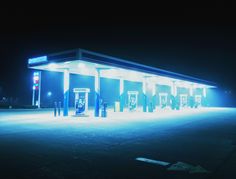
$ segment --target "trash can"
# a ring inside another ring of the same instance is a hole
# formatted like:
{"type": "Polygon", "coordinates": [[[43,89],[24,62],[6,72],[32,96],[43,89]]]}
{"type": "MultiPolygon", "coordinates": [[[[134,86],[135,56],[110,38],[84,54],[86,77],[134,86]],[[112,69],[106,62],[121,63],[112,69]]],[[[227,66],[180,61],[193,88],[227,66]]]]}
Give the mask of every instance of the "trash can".
{"type": "Polygon", "coordinates": [[[120,102],[119,101],[115,101],[114,110],[114,112],[120,112],[120,102]]]}

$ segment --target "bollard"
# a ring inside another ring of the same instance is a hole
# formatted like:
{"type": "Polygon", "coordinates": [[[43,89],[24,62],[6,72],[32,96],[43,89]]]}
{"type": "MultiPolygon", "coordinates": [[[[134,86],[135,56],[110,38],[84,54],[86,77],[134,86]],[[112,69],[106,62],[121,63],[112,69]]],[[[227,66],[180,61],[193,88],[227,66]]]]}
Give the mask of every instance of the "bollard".
{"type": "Polygon", "coordinates": [[[58,107],[58,116],[60,116],[61,106],[61,102],[59,100],[58,107]]]}
{"type": "Polygon", "coordinates": [[[152,103],[149,103],[148,110],[148,112],[153,112],[153,107],[152,103]]]}
{"type": "Polygon", "coordinates": [[[57,115],[57,102],[54,102],[54,117],[58,116],[57,115]]]}
{"type": "Polygon", "coordinates": [[[107,117],[107,113],[106,109],[107,107],[107,103],[105,101],[103,104],[101,115],[101,117],[107,117]]]}

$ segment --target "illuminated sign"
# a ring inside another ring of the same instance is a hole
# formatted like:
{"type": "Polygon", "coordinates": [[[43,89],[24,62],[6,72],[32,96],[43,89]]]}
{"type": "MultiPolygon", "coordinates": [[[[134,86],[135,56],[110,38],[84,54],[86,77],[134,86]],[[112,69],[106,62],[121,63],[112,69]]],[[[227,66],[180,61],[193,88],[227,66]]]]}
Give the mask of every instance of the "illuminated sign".
{"type": "Polygon", "coordinates": [[[31,64],[29,65],[34,64],[40,63],[47,62],[47,56],[42,56],[40,57],[32,58],[28,59],[28,64],[31,64]]]}
{"type": "Polygon", "coordinates": [[[38,90],[39,86],[39,79],[40,81],[39,76],[40,76],[39,72],[34,72],[33,75],[33,88],[34,90],[38,90]]]}
{"type": "Polygon", "coordinates": [[[85,92],[90,92],[90,89],[86,88],[74,88],[73,91],[74,93],[85,92]]]}

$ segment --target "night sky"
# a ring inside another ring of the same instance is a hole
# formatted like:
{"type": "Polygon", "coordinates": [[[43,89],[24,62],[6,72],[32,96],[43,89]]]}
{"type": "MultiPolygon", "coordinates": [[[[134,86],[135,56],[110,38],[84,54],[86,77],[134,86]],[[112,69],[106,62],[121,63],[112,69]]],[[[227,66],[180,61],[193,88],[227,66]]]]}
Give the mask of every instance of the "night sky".
{"type": "Polygon", "coordinates": [[[88,16],[74,13],[64,15],[60,14],[31,14],[24,12],[15,11],[14,13],[6,12],[1,15],[0,42],[0,97],[4,95],[6,96],[19,97],[22,102],[30,104],[31,94],[32,71],[27,68],[27,58],[34,57],[76,48],[82,48],[126,59],[135,61],[139,63],[193,76],[215,82],[225,90],[235,94],[236,88],[236,67],[235,63],[236,55],[236,26],[231,13],[226,9],[189,9],[178,14],[163,14],[129,15],[112,14],[92,15],[88,16]]]}

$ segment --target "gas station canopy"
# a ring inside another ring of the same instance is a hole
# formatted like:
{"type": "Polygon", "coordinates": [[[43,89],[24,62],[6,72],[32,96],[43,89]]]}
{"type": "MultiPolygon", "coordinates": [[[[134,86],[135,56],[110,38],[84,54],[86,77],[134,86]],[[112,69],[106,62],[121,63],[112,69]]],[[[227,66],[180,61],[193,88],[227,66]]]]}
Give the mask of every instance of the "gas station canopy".
{"type": "Polygon", "coordinates": [[[33,69],[60,72],[64,72],[65,69],[69,70],[70,73],[75,74],[86,75],[91,76],[95,76],[96,70],[101,69],[101,77],[116,79],[120,79],[121,78],[125,80],[141,82],[143,78],[148,77],[154,83],[165,85],[170,85],[174,82],[179,86],[187,87],[192,86],[202,88],[212,88],[217,87],[215,83],[193,77],[185,75],[164,70],[157,68],[144,65],[114,57],[97,53],[82,49],[73,49],[75,50],[66,51],[59,53],[50,54],[46,56],[31,58],[28,61],[28,67],[33,69]]]}

